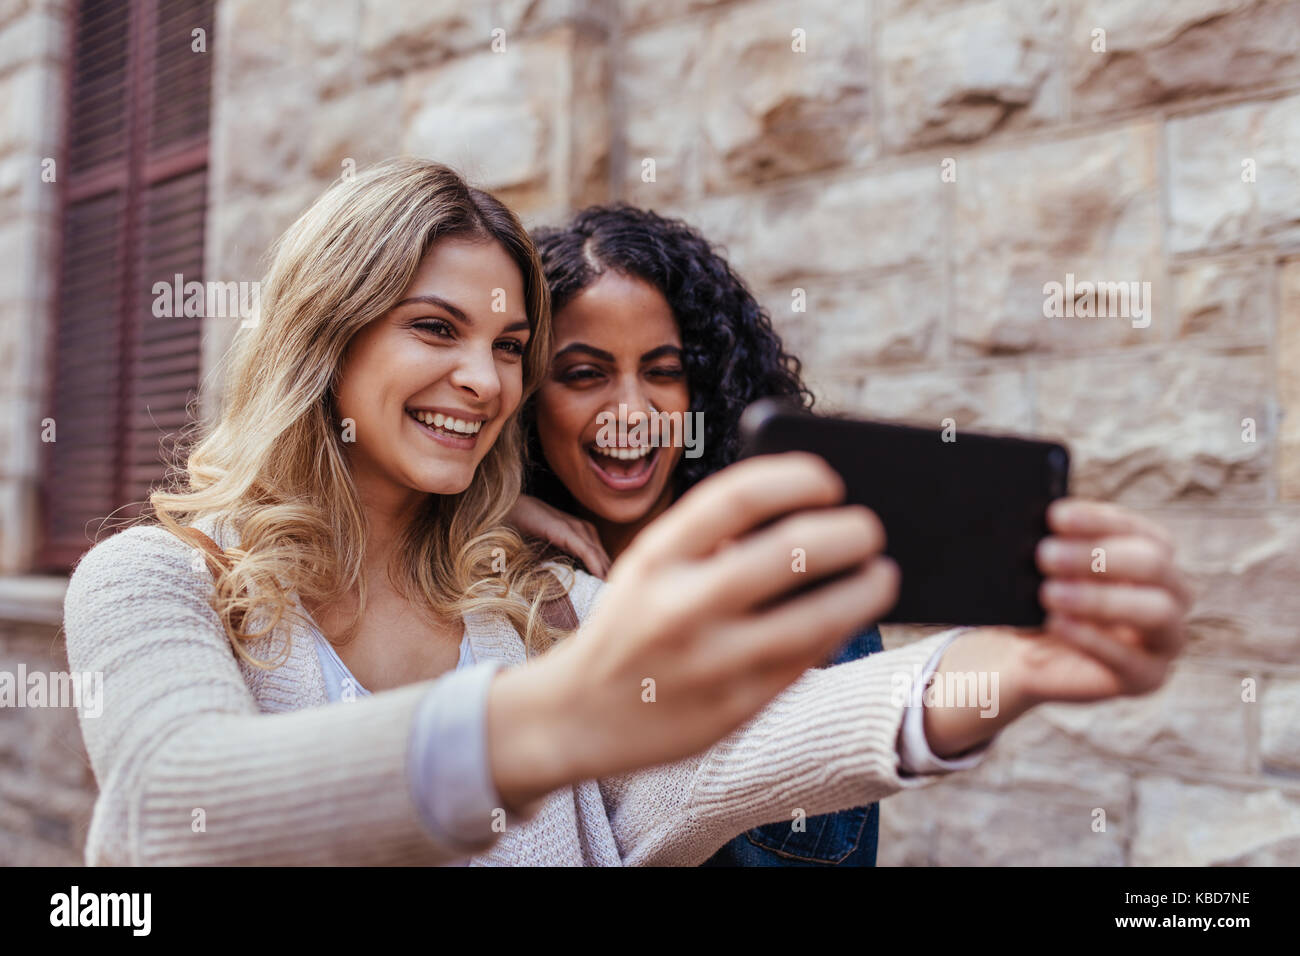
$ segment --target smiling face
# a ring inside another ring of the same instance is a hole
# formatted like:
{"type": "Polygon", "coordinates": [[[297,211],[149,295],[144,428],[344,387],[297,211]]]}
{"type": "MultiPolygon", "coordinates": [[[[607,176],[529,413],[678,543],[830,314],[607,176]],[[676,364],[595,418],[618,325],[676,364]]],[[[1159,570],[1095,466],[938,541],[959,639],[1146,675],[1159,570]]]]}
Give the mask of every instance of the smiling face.
{"type": "Polygon", "coordinates": [[[555,351],[550,371],[538,393],[536,415],[539,442],[549,467],[598,525],[635,525],[658,513],[671,502],[671,476],[683,453],[680,447],[617,450],[596,445],[604,422],[596,420],[603,411],[617,417],[621,403],[634,426],[636,413],[663,412],[686,414],[689,409],[689,396],[682,359],[680,333],[668,302],[652,284],[609,270],[554,315],[555,351]]]}
{"type": "Polygon", "coordinates": [[[392,310],[357,333],[347,347],[341,371],[336,405],[339,418],[355,421],[354,441],[344,445],[363,501],[399,512],[414,506],[427,494],[457,494],[468,487],[478,466],[519,404],[523,389],[523,355],[530,335],[521,271],[505,249],[496,241],[458,238],[437,242],[426,255],[408,287],[392,310]],[[493,311],[493,305],[504,301],[505,311],[493,311]]]}

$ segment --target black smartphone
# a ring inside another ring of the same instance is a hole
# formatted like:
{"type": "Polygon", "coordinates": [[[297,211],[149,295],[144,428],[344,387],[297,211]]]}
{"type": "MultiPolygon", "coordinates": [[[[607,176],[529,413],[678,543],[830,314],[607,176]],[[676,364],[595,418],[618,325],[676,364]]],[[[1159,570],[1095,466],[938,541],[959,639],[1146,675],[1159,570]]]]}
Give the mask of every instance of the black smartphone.
{"type": "Polygon", "coordinates": [[[1036,544],[1049,533],[1045,513],[1051,501],[1068,494],[1069,450],[1063,443],[953,429],[928,428],[817,415],[772,398],[750,404],[741,418],[742,457],[799,450],[819,454],[844,478],[847,502],[865,504],[879,516],[887,535],[886,553],[898,563],[901,574],[899,601],[881,621],[916,624],[1040,626],[1046,616],[1037,596],[1043,579],[1035,563],[1036,544]]]}

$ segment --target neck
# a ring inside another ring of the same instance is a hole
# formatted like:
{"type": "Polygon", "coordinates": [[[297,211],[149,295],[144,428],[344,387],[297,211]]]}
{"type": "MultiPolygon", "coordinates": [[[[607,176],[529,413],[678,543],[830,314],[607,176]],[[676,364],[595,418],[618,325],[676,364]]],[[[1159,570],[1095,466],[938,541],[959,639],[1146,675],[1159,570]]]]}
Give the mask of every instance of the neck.
{"type": "Polygon", "coordinates": [[[392,555],[403,532],[414,519],[427,495],[410,488],[399,488],[390,484],[369,480],[369,476],[357,474],[355,478],[364,526],[365,551],[362,567],[368,586],[384,585],[387,581],[387,573],[392,555]]]}
{"type": "MultiPolygon", "coordinates": [[[[419,503],[418,499],[400,502],[395,499],[379,498],[367,494],[363,487],[360,495],[365,546],[361,569],[370,606],[374,606],[373,602],[390,597],[394,592],[389,576],[391,560],[399,537],[406,523],[413,519],[419,503]]],[[[317,623],[328,633],[335,627],[341,632],[347,630],[343,622],[350,621],[358,606],[359,594],[355,586],[328,604],[304,601],[304,607],[317,623]]]]}
{"type": "Polygon", "coordinates": [[[407,526],[414,518],[417,510],[414,506],[397,511],[380,509],[363,505],[363,513],[366,523],[365,552],[363,565],[368,582],[372,585],[386,581],[386,573],[399,541],[407,526]]]}

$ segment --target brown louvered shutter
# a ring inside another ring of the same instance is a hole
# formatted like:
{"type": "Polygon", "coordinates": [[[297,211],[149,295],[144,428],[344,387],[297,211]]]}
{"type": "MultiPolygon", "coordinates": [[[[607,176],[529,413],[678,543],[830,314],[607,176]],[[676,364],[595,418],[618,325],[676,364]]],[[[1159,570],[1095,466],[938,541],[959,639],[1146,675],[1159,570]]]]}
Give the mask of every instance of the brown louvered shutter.
{"type": "Polygon", "coordinates": [[[164,472],[164,453],[185,423],[200,380],[200,317],[154,317],[154,282],[202,282],[213,0],[82,0],[72,5],[67,148],[64,160],[60,300],[54,334],[49,415],[55,420],[56,441],[46,445],[41,570],[66,571],[99,536],[102,518],[134,518],[164,472]],[[195,29],[203,30],[207,52],[193,51],[195,29]]]}

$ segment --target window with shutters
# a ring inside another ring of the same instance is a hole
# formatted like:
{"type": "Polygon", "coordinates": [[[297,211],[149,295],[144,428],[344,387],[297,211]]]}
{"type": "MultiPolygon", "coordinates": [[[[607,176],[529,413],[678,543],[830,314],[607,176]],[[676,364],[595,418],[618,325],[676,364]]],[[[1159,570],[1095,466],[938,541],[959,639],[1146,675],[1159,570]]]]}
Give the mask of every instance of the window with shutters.
{"type": "Polygon", "coordinates": [[[63,200],[56,317],[51,344],[51,388],[44,413],[54,421],[54,439],[44,446],[42,570],[67,571],[102,533],[102,521],[137,517],[153,485],[161,479],[177,433],[188,421],[200,378],[200,316],[154,317],[154,282],[202,281],[213,14],[214,0],[81,0],[71,3],[66,152],[60,165],[63,200]]]}

